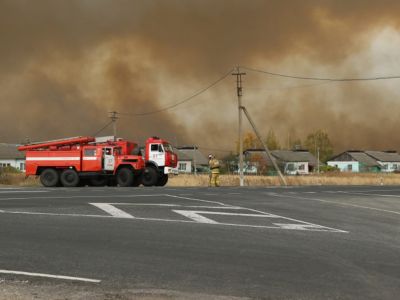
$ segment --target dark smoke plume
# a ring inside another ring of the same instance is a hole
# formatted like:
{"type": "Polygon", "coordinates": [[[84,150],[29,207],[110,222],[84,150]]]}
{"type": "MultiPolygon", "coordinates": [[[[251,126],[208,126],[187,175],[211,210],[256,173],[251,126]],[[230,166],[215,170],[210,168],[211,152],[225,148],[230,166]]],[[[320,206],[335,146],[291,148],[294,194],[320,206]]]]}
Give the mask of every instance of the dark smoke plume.
{"type": "MultiPolygon", "coordinates": [[[[124,0],[42,0],[36,1],[0,0],[0,142],[21,142],[27,137],[35,140],[92,134],[108,122],[107,112],[113,110],[129,114],[141,113],[160,109],[185,97],[208,84],[236,65],[244,65],[294,74],[343,77],[369,75],[377,70],[385,74],[400,73],[400,59],[396,53],[382,51],[368,57],[372,41],[387,29],[395,36],[399,35],[400,1],[355,1],[335,0],[329,1],[187,0],[132,1],[124,0]],[[375,60],[393,61],[386,69],[377,69],[375,60]],[[367,60],[356,60],[363,56],[367,60]]],[[[395,113],[400,107],[395,83],[353,83],[300,86],[314,83],[281,79],[249,73],[245,78],[245,102],[264,135],[273,127],[284,145],[288,133],[301,137],[314,130],[321,128],[328,131],[337,149],[354,148],[398,149],[400,139],[396,131],[400,122],[395,113]]],[[[233,77],[229,77],[218,86],[176,109],[141,117],[122,117],[118,120],[119,135],[142,141],[148,136],[160,135],[180,144],[194,143],[216,149],[235,149],[237,112],[233,77]]],[[[112,134],[109,127],[103,134],[112,134]]]]}

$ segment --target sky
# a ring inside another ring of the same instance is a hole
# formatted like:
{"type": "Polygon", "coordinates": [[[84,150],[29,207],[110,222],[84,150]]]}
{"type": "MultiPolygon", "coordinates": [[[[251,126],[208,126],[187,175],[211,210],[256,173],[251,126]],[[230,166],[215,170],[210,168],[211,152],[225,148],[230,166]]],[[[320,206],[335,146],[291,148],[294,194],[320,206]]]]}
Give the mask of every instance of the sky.
{"type": "MultiPolygon", "coordinates": [[[[177,145],[197,145],[208,149],[235,150],[238,133],[238,112],[234,76],[228,75],[213,87],[181,105],[163,110],[195,94],[230,72],[236,66],[287,74],[311,77],[352,78],[400,75],[400,2],[383,0],[314,0],[247,1],[243,0],[153,0],[141,1],[119,0],[40,0],[34,1],[0,0],[0,142],[19,143],[28,139],[35,141],[82,135],[93,135],[110,122],[108,111],[119,111],[118,135],[128,139],[143,142],[148,136],[162,136],[177,145]],[[162,110],[156,114],[134,115],[162,110]]],[[[354,82],[325,82],[284,78],[247,70],[243,80],[243,102],[263,135],[273,130],[284,147],[288,145],[288,140],[303,139],[311,132],[321,129],[329,134],[336,151],[352,149],[400,150],[399,120],[400,100],[400,79],[354,82]]],[[[99,135],[112,135],[112,126],[107,126],[99,135]]],[[[251,129],[245,123],[245,132],[251,129]]]]}

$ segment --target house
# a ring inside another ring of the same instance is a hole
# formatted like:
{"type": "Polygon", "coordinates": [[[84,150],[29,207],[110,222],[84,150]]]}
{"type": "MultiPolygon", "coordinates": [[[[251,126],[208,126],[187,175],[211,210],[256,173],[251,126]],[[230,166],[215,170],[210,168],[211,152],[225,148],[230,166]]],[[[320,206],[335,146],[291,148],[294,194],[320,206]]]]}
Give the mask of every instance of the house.
{"type": "Polygon", "coordinates": [[[365,151],[365,153],[371,157],[375,160],[376,160],[380,167],[381,172],[389,172],[400,171],[400,155],[395,151],[389,150],[391,151],[365,151]]]}
{"type": "Polygon", "coordinates": [[[349,150],[335,156],[326,163],[329,165],[337,168],[343,172],[392,172],[400,170],[400,155],[395,151],[367,151],[353,150],[349,150]]]}
{"type": "MultiPolygon", "coordinates": [[[[277,164],[282,172],[287,175],[297,175],[308,174],[313,171],[317,169],[318,165],[317,159],[308,151],[299,149],[300,150],[275,150],[271,151],[272,158],[277,164]]],[[[246,164],[251,166],[255,166],[258,170],[257,174],[268,173],[273,172],[273,164],[271,160],[265,155],[264,149],[249,149],[244,152],[246,160],[246,164]]]]}
{"type": "Polygon", "coordinates": [[[13,167],[21,171],[25,171],[25,155],[24,153],[17,150],[18,145],[12,144],[7,144],[1,143],[0,146],[0,168],[5,167],[13,167]]]}
{"type": "Polygon", "coordinates": [[[192,173],[196,168],[196,172],[208,172],[208,160],[206,156],[195,146],[183,146],[181,147],[177,147],[176,151],[178,156],[178,171],[182,173],[192,173]]]}

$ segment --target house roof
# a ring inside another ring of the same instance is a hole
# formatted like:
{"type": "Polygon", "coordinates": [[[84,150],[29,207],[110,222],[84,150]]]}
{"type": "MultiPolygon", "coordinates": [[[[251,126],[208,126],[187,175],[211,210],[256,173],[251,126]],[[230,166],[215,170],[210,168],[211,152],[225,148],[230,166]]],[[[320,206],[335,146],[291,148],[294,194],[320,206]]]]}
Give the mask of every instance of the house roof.
{"type": "Polygon", "coordinates": [[[369,156],[378,161],[385,162],[400,162],[400,156],[397,152],[393,151],[365,151],[365,153],[369,155],[369,156]]]}
{"type": "MultiPolygon", "coordinates": [[[[400,155],[395,151],[368,151],[352,150],[348,150],[330,159],[330,161],[335,161],[341,157],[345,154],[349,156],[354,160],[359,162],[368,167],[380,166],[378,162],[400,162],[400,155]]],[[[337,161],[342,161],[341,159],[337,161]]]]}
{"type": "Polygon", "coordinates": [[[24,159],[25,157],[25,156],[24,152],[21,152],[17,150],[17,146],[19,145],[11,144],[5,144],[1,143],[0,146],[0,159],[24,159]]]}
{"type": "MultiPolygon", "coordinates": [[[[310,165],[315,166],[317,165],[317,161],[316,157],[312,155],[309,151],[305,150],[272,150],[271,153],[275,161],[277,160],[283,162],[308,162],[310,165]]],[[[249,149],[245,151],[245,152],[249,154],[262,153],[266,152],[262,149],[249,149]]],[[[271,163],[271,160],[264,155],[263,154],[263,158],[266,162],[267,163],[271,163]]]]}
{"type": "Polygon", "coordinates": [[[379,165],[375,159],[363,152],[359,151],[355,152],[348,152],[349,155],[354,159],[359,162],[368,167],[372,167],[377,166],[379,165]]]}
{"type": "Polygon", "coordinates": [[[208,160],[204,154],[196,147],[190,146],[192,147],[178,147],[177,150],[178,160],[185,161],[191,161],[195,160],[196,164],[201,165],[208,165],[208,160]]]}

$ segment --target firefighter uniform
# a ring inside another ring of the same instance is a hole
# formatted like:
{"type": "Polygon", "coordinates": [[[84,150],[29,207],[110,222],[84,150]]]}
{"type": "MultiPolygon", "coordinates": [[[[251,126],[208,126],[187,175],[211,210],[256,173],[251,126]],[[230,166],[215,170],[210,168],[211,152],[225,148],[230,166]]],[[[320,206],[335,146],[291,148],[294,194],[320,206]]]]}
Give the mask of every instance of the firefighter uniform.
{"type": "Polygon", "coordinates": [[[210,173],[209,182],[209,186],[213,186],[218,187],[219,185],[219,178],[220,168],[219,161],[216,159],[211,155],[209,155],[209,163],[210,173]]]}

